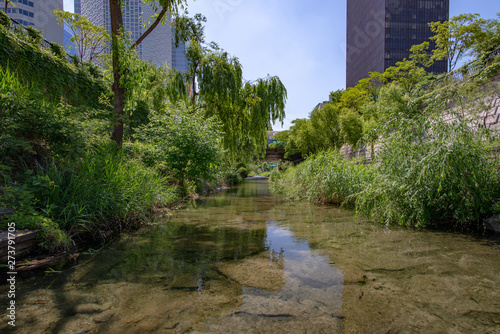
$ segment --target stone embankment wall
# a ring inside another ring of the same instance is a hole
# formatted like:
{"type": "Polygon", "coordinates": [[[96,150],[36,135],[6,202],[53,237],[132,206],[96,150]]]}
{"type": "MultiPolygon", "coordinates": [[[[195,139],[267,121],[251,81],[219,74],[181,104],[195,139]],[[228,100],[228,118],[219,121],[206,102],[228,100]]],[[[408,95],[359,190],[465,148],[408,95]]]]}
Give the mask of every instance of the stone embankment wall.
{"type": "Polygon", "coordinates": [[[499,135],[500,135],[500,97],[497,95],[491,100],[486,109],[478,114],[477,119],[485,127],[489,129],[499,135]]]}

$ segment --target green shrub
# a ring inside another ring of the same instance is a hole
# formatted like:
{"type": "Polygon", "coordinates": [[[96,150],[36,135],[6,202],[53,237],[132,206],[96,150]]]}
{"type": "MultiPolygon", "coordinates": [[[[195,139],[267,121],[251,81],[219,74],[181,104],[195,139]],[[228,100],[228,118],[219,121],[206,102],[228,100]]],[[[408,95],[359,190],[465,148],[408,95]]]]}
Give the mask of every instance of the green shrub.
{"type": "Polygon", "coordinates": [[[268,145],[269,148],[274,148],[272,149],[283,147],[285,147],[285,143],[281,142],[273,142],[268,145]]]}
{"type": "Polygon", "coordinates": [[[401,121],[398,131],[392,133],[383,140],[379,156],[381,160],[376,179],[360,193],[356,200],[356,210],[365,216],[381,222],[418,227],[432,226],[449,227],[460,230],[468,228],[479,228],[484,218],[491,213],[491,199],[498,196],[498,173],[500,166],[498,159],[491,159],[491,153],[485,148],[484,141],[485,135],[480,129],[470,126],[470,121],[458,114],[454,114],[454,121],[444,121],[442,116],[424,117],[401,121]]]}
{"type": "Polygon", "coordinates": [[[224,173],[223,174],[223,180],[226,185],[235,185],[240,183],[243,181],[244,177],[243,175],[233,169],[230,169],[224,173]]]}
{"type": "Polygon", "coordinates": [[[21,83],[32,87],[42,93],[43,99],[56,105],[63,100],[73,105],[84,105],[96,108],[103,108],[100,97],[103,93],[109,95],[109,88],[102,78],[101,70],[96,71],[94,66],[76,66],[68,61],[66,57],[57,56],[53,52],[42,47],[39,42],[43,38],[36,29],[29,28],[29,35],[13,31],[0,25],[0,59],[2,59],[1,68],[8,67],[16,72],[21,83]]]}
{"type": "Polygon", "coordinates": [[[244,167],[240,167],[237,171],[237,173],[241,175],[243,178],[248,176],[248,173],[246,168],[244,167]]]}
{"type": "Polygon", "coordinates": [[[54,54],[56,56],[60,58],[64,58],[66,57],[66,53],[63,47],[57,43],[51,43],[51,50],[54,54]]]}
{"type": "Polygon", "coordinates": [[[500,214],[500,201],[493,203],[492,206],[492,212],[495,214],[500,214]]]}
{"type": "Polygon", "coordinates": [[[12,23],[9,17],[4,11],[0,11],[0,25],[4,26],[5,27],[10,29],[12,25],[12,23]]]}
{"type": "Polygon", "coordinates": [[[369,182],[373,176],[373,172],[370,167],[355,164],[345,160],[339,152],[335,151],[323,152],[310,156],[307,160],[295,167],[288,169],[280,178],[275,171],[271,173],[272,188],[274,192],[280,193],[292,199],[303,199],[317,203],[324,203],[341,204],[349,206],[353,206],[355,199],[355,195],[363,189],[364,184],[369,182]]]}
{"type": "Polygon", "coordinates": [[[25,26],[27,34],[31,40],[30,42],[36,45],[40,44],[44,39],[43,40],[43,36],[40,30],[35,29],[33,26],[25,26]]]}
{"type": "MultiPolygon", "coordinates": [[[[289,168],[293,166],[293,163],[289,161],[282,161],[278,163],[278,167],[280,171],[284,172],[289,168]]],[[[273,169],[274,171],[274,168],[273,169]]]]}
{"type": "Polygon", "coordinates": [[[33,89],[33,85],[25,85],[18,79],[18,75],[7,68],[0,67],[0,125],[0,153],[3,165],[13,169],[12,173],[13,177],[24,166],[33,167],[37,159],[42,160],[44,156],[69,156],[72,151],[81,144],[79,137],[78,125],[74,118],[69,118],[65,109],[53,105],[44,101],[43,95],[33,89]]]}
{"type": "Polygon", "coordinates": [[[219,175],[222,161],[221,138],[217,123],[210,119],[205,119],[199,114],[192,114],[184,105],[171,108],[171,113],[167,114],[152,113],[150,117],[151,121],[147,124],[139,127],[134,139],[138,140],[132,147],[141,158],[146,165],[157,168],[166,174],[170,174],[182,186],[187,181],[195,181],[199,179],[210,181],[216,180],[219,175]]]}

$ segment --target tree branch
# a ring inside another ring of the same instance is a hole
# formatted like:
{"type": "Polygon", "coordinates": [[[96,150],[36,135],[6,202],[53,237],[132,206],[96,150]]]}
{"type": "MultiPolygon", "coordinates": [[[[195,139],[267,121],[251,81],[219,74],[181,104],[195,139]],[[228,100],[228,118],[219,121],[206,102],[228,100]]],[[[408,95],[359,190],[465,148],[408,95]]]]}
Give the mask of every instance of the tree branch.
{"type": "Polygon", "coordinates": [[[153,24],[136,40],[130,48],[130,50],[132,50],[136,48],[150,33],[161,21],[170,6],[171,0],[168,5],[164,7],[153,24]]]}

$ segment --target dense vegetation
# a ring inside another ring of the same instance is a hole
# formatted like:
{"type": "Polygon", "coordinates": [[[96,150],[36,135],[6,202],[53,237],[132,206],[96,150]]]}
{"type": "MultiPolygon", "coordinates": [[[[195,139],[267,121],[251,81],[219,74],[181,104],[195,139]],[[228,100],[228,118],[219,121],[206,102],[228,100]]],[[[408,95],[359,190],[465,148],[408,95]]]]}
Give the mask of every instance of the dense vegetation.
{"type": "MultiPolygon", "coordinates": [[[[113,114],[113,65],[109,56],[96,54],[79,57],[68,57],[59,45],[43,46],[41,33],[31,28],[26,30],[12,29],[10,19],[0,11],[0,167],[0,209],[15,209],[15,214],[0,216],[0,229],[6,229],[7,223],[14,220],[17,229],[37,229],[41,231],[41,247],[52,250],[68,248],[80,238],[88,240],[103,240],[111,233],[150,219],[154,210],[177,202],[184,196],[240,182],[245,174],[243,167],[247,160],[237,160],[226,143],[227,125],[219,113],[212,110],[208,102],[210,94],[204,96],[205,105],[195,100],[193,104],[188,94],[189,87],[181,75],[166,67],[158,68],[139,59],[134,50],[124,50],[120,57],[121,65],[126,67],[120,81],[123,92],[123,146],[117,146],[111,135],[116,126],[113,114]],[[87,60],[98,57],[104,70],[92,64],[87,60]]],[[[265,119],[266,107],[273,109],[268,119],[283,118],[283,107],[262,106],[261,99],[250,94],[248,98],[259,109],[262,124],[252,130],[256,139],[244,144],[248,149],[246,156],[262,151],[260,138],[270,122],[265,119]]],[[[247,89],[254,90],[259,94],[260,84],[246,86],[240,77],[235,95],[247,89]]],[[[62,12],[60,17],[72,21],[79,30],[96,28],[78,24],[82,17],[68,16],[62,12]]],[[[271,83],[287,94],[278,79],[270,79],[271,83]]],[[[203,70],[206,77],[210,72],[210,63],[205,63],[203,70]]],[[[218,65],[214,63],[214,73],[219,73],[218,65]]],[[[223,54],[213,51],[211,57],[223,54]]]]}
{"type": "Polygon", "coordinates": [[[500,161],[489,148],[498,144],[498,134],[489,130],[478,115],[487,108],[492,98],[499,96],[500,88],[497,81],[491,81],[500,71],[500,55],[490,52],[499,48],[500,20],[483,20],[474,15],[462,15],[444,23],[433,23],[434,39],[440,38],[437,49],[431,53],[427,52],[429,42],[413,47],[411,57],[382,73],[371,73],[370,78],[361,80],[357,86],[343,91],[332,92],[328,104],[312,112],[309,119],[294,120],[291,130],[280,134],[279,140],[283,141],[288,155],[299,152],[307,157],[306,161],[282,174],[275,172],[271,175],[274,190],[291,198],[306,199],[314,202],[340,204],[353,207],[359,214],[375,221],[416,227],[437,226],[460,230],[482,228],[483,219],[500,209],[492,200],[500,197],[500,161]],[[454,72],[438,77],[426,73],[425,68],[435,60],[447,57],[452,61],[466,55],[473,56],[476,60],[454,72]],[[338,151],[343,144],[369,148],[372,164],[363,166],[362,161],[346,161],[338,151]],[[453,39],[455,44],[451,46],[442,41],[453,39]],[[443,40],[440,34],[447,34],[443,40]]]}

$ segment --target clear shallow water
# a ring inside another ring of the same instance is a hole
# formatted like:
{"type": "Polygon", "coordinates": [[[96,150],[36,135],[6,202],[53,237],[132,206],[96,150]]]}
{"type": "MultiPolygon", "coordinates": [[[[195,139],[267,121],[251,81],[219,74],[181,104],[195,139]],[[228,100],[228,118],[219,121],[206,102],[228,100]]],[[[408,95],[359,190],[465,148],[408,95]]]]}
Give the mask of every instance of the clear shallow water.
{"type": "MultiPolygon", "coordinates": [[[[79,261],[68,266],[62,273],[28,279],[18,283],[16,332],[25,333],[370,333],[500,333],[500,244],[497,240],[444,233],[408,231],[369,224],[353,217],[352,213],[331,207],[292,202],[272,196],[265,180],[254,180],[216,196],[200,199],[187,209],[176,213],[170,220],[122,236],[97,254],[80,256],[79,261]]],[[[7,286],[1,286],[0,305],[7,305],[7,286]]],[[[0,325],[0,333],[10,331],[5,320],[0,325]]]]}

